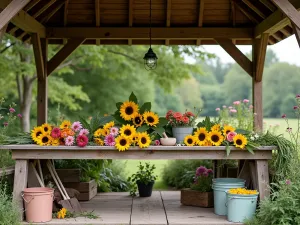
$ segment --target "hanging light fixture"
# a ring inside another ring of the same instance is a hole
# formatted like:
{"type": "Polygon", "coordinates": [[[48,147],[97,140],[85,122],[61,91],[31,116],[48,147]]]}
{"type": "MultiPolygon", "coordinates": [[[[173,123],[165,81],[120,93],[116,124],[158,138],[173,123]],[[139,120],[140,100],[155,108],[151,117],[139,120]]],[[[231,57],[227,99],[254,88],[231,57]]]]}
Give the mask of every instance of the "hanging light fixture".
{"type": "Polygon", "coordinates": [[[145,55],[143,59],[144,59],[144,65],[146,70],[154,70],[157,66],[157,59],[158,59],[156,55],[152,49],[151,47],[152,41],[152,35],[151,31],[152,25],[152,10],[151,6],[152,4],[151,0],[150,1],[150,25],[149,23],[150,30],[149,34],[150,38],[150,47],[148,51],[145,55]]]}

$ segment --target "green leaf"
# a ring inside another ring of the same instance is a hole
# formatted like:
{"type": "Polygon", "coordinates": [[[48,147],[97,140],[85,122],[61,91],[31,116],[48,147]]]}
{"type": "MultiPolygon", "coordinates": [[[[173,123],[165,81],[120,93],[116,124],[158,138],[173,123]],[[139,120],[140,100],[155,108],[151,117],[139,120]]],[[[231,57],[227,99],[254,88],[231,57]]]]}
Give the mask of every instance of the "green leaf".
{"type": "Polygon", "coordinates": [[[136,102],[134,103],[138,104],[137,98],[133,92],[132,92],[129,98],[129,101],[136,102]]]}
{"type": "Polygon", "coordinates": [[[248,145],[247,144],[246,148],[248,151],[249,152],[252,154],[254,154],[253,147],[248,145]]]}
{"type": "Polygon", "coordinates": [[[118,102],[117,104],[116,102],[116,106],[119,111],[120,109],[120,108],[123,103],[122,102],[118,102]]]}
{"type": "Polygon", "coordinates": [[[229,145],[227,143],[226,148],[226,152],[227,156],[229,156],[231,151],[231,149],[229,145]]]}
{"type": "Polygon", "coordinates": [[[168,124],[168,120],[164,117],[160,117],[159,119],[159,123],[158,126],[162,127],[167,125],[168,124]]]}
{"type": "Polygon", "coordinates": [[[113,119],[116,124],[120,124],[121,125],[126,124],[126,122],[120,115],[119,110],[117,110],[113,116],[113,119]]]}
{"type": "Polygon", "coordinates": [[[240,129],[236,129],[235,132],[239,134],[248,135],[250,132],[246,130],[240,129]]]}
{"type": "Polygon", "coordinates": [[[111,121],[113,121],[113,116],[103,116],[105,117],[100,117],[99,122],[100,126],[103,126],[107,123],[111,121]]]}
{"type": "Polygon", "coordinates": [[[83,126],[85,128],[89,130],[90,132],[91,130],[91,128],[89,123],[81,116],[79,116],[79,120],[83,126]]]}
{"type": "Polygon", "coordinates": [[[148,125],[145,124],[143,125],[142,126],[137,128],[137,132],[143,132],[148,130],[149,129],[148,125]]]}
{"type": "Polygon", "coordinates": [[[162,127],[155,127],[154,130],[154,132],[158,134],[162,137],[164,136],[161,134],[165,132],[165,129],[162,127]]]}
{"type": "Polygon", "coordinates": [[[151,102],[146,102],[141,106],[140,110],[140,114],[142,114],[146,111],[150,111],[151,109],[151,102]]]}

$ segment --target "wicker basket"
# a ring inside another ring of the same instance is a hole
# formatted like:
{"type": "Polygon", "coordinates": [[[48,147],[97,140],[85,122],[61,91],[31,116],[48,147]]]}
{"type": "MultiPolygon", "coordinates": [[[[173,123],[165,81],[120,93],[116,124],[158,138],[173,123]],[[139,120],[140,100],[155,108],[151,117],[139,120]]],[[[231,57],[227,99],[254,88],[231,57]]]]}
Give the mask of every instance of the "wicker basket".
{"type": "Polygon", "coordinates": [[[213,192],[201,192],[189,189],[182,189],[181,192],[181,204],[191,206],[205,207],[208,208],[213,207],[214,203],[213,194],[213,192]]]}

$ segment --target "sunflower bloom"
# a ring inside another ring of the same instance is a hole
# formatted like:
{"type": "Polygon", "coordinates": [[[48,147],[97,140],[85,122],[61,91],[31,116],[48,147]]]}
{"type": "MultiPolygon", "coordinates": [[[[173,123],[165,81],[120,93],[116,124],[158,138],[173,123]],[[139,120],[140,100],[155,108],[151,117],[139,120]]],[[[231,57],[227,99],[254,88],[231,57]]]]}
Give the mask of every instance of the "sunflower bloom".
{"type": "Polygon", "coordinates": [[[215,125],[211,127],[211,131],[220,131],[220,124],[215,124],[215,125]]]}
{"type": "Polygon", "coordinates": [[[199,128],[198,128],[196,132],[194,134],[195,143],[200,146],[204,145],[204,144],[208,138],[208,133],[205,127],[201,127],[199,128]]]}
{"type": "Polygon", "coordinates": [[[196,142],[196,140],[195,136],[191,135],[187,135],[184,139],[184,144],[187,146],[194,146],[196,142]]]}
{"type": "Polygon", "coordinates": [[[131,101],[127,101],[123,103],[120,108],[120,115],[123,119],[127,121],[133,119],[134,117],[138,112],[138,105],[135,103],[131,101]]]}
{"type": "Polygon", "coordinates": [[[118,136],[115,140],[116,145],[115,143],[115,145],[118,150],[120,151],[124,151],[129,149],[131,143],[130,140],[125,136],[122,135],[118,136]]]}
{"type": "Polygon", "coordinates": [[[120,135],[126,136],[129,140],[132,140],[135,135],[136,131],[136,128],[134,126],[127,124],[128,125],[123,125],[120,129],[120,135]]]}
{"type": "Polygon", "coordinates": [[[59,138],[52,138],[51,143],[52,146],[59,146],[60,145],[60,141],[59,138]]]}
{"type": "Polygon", "coordinates": [[[40,125],[39,127],[35,127],[31,132],[31,136],[33,140],[33,141],[37,143],[38,139],[39,141],[38,137],[42,134],[44,133],[44,131],[40,125]]]}
{"type": "Polygon", "coordinates": [[[71,122],[69,120],[65,120],[61,123],[60,127],[61,129],[70,128],[71,126],[71,122]]]}
{"type": "Polygon", "coordinates": [[[106,133],[104,129],[101,128],[97,129],[94,133],[94,137],[98,137],[105,136],[105,132],[106,133]]]}
{"type": "Polygon", "coordinates": [[[151,143],[151,139],[148,133],[147,132],[143,132],[139,134],[138,137],[138,142],[137,142],[139,147],[141,148],[145,148],[149,147],[151,143]]]}
{"type": "Polygon", "coordinates": [[[136,114],[132,120],[134,125],[137,127],[139,127],[143,124],[144,120],[142,115],[138,114],[136,114]]]}
{"type": "Polygon", "coordinates": [[[94,141],[97,145],[102,146],[104,145],[104,141],[100,138],[94,138],[94,141]]]}
{"type": "Polygon", "coordinates": [[[110,128],[111,128],[115,125],[114,121],[112,121],[110,122],[105,124],[103,127],[104,130],[110,130],[110,128]]]}
{"type": "Polygon", "coordinates": [[[45,133],[50,134],[52,130],[52,128],[49,124],[45,123],[41,126],[45,133]]]}
{"type": "Polygon", "coordinates": [[[241,134],[237,134],[233,139],[233,140],[235,147],[239,148],[244,149],[248,142],[246,137],[245,136],[241,134]]]}
{"type": "Polygon", "coordinates": [[[156,126],[159,122],[159,116],[156,114],[150,111],[146,111],[143,115],[144,120],[147,125],[152,126],[156,126]]]}
{"type": "Polygon", "coordinates": [[[223,134],[226,135],[230,132],[234,132],[235,130],[236,129],[231,126],[227,125],[225,125],[223,129],[223,134]]]}
{"type": "Polygon", "coordinates": [[[44,134],[39,135],[37,142],[37,144],[43,146],[47,146],[51,145],[52,139],[51,135],[46,133],[42,133],[44,134]]]}
{"type": "Polygon", "coordinates": [[[209,134],[209,140],[212,144],[212,145],[216,146],[220,146],[222,143],[224,139],[224,138],[221,132],[219,131],[211,131],[209,134]]]}

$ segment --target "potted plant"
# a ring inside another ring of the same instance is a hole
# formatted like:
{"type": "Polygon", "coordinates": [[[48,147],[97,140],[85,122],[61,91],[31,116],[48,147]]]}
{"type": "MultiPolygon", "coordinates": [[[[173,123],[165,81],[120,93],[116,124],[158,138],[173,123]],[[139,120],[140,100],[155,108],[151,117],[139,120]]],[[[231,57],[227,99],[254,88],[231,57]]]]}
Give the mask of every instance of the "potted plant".
{"type": "MultiPolygon", "coordinates": [[[[153,186],[157,177],[153,174],[156,167],[154,166],[156,165],[150,165],[150,163],[145,163],[145,165],[142,165],[141,161],[140,164],[138,166],[138,171],[130,177],[129,176],[128,181],[135,185],[133,186],[136,187],[136,184],[139,192],[139,196],[142,197],[149,197],[153,194],[152,193],[153,186]]],[[[136,188],[133,188],[133,190],[131,190],[131,195],[135,195],[135,192],[136,188]]]]}
{"type": "Polygon", "coordinates": [[[175,137],[177,141],[177,143],[182,143],[187,135],[191,135],[193,133],[193,129],[195,124],[195,121],[202,109],[198,109],[196,114],[192,113],[193,112],[186,111],[185,113],[175,112],[171,110],[169,110],[166,114],[166,118],[168,121],[168,126],[169,124],[172,128],[173,137],[175,137]]]}
{"type": "Polygon", "coordinates": [[[213,207],[213,198],[212,185],[213,171],[212,169],[208,169],[203,166],[199,166],[196,170],[194,182],[189,189],[185,189],[181,190],[181,203],[184,205],[194,206],[205,207],[213,207]]]}

